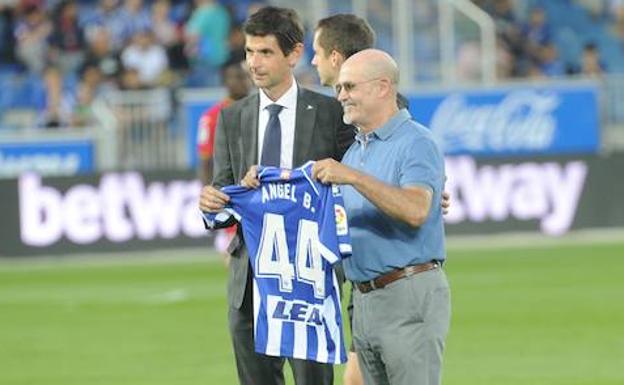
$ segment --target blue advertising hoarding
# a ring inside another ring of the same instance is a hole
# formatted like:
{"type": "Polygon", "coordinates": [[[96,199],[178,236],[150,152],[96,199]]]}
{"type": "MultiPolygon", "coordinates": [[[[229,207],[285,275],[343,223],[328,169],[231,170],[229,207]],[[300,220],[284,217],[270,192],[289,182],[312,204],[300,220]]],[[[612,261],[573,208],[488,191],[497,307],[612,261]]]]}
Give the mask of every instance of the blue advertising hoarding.
{"type": "Polygon", "coordinates": [[[0,142],[0,177],[13,177],[27,171],[34,171],[43,175],[74,175],[85,174],[93,172],[95,167],[94,160],[94,143],[90,140],[74,140],[50,141],[28,141],[0,142]]]}
{"type": "MultiPolygon", "coordinates": [[[[446,155],[470,155],[480,157],[499,157],[535,155],[596,154],[600,146],[600,122],[598,92],[598,85],[583,81],[570,81],[563,83],[543,83],[537,84],[525,83],[489,88],[479,86],[463,89],[448,89],[432,92],[405,92],[410,104],[410,110],[414,118],[431,129],[446,155]]],[[[188,139],[189,167],[195,168],[197,164],[196,140],[198,123],[202,113],[219,100],[222,94],[208,93],[185,98],[182,102],[188,139]]]]}
{"type": "Polygon", "coordinates": [[[549,154],[580,154],[597,153],[600,142],[598,95],[597,87],[589,84],[575,85],[560,85],[534,86],[524,83],[522,86],[490,89],[474,89],[423,94],[408,94],[411,112],[415,119],[430,128],[447,155],[469,154],[479,156],[503,156],[549,154]]]}

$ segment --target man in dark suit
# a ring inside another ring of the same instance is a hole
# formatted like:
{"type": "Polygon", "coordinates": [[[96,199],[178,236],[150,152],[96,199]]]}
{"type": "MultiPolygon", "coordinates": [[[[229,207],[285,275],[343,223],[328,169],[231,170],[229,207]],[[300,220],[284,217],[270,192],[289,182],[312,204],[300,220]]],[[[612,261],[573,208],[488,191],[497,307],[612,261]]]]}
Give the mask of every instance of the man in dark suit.
{"type": "MultiPolygon", "coordinates": [[[[339,160],[355,138],[353,128],[342,123],[342,108],[335,99],[298,87],[292,71],[302,55],[304,34],[301,22],[294,10],[274,7],[266,7],[253,14],[243,27],[246,37],[246,60],[254,83],[260,91],[233,104],[221,112],[216,132],[214,179],[212,185],[203,187],[200,199],[200,208],[205,211],[219,212],[230,198],[217,189],[224,186],[239,183],[254,165],[261,164],[290,168],[298,167],[307,161],[328,157],[339,160]]],[[[231,258],[228,288],[229,322],[239,377],[241,384],[283,385],[284,381],[283,372],[284,359],[255,354],[253,336],[253,309],[248,252],[240,229],[229,248],[231,258]]],[[[332,365],[293,359],[289,362],[297,385],[315,384],[330,385],[334,382],[332,365]]]]}

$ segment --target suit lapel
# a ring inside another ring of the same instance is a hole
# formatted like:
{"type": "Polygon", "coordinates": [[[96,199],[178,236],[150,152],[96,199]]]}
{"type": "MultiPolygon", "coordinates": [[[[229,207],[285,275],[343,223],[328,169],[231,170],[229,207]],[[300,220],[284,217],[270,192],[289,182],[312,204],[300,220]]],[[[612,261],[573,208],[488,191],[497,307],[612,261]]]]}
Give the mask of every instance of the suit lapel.
{"type": "Polygon", "coordinates": [[[298,95],[295,128],[294,146],[293,153],[293,168],[301,166],[304,162],[309,160],[309,151],[312,141],[317,108],[316,104],[310,101],[306,96],[306,91],[299,86],[298,95]]]}
{"type": "Polygon", "coordinates": [[[259,95],[255,93],[255,96],[248,99],[246,105],[242,108],[241,119],[242,149],[246,152],[244,159],[243,172],[245,172],[253,165],[257,164],[258,154],[258,119],[259,99],[259,95]]]}

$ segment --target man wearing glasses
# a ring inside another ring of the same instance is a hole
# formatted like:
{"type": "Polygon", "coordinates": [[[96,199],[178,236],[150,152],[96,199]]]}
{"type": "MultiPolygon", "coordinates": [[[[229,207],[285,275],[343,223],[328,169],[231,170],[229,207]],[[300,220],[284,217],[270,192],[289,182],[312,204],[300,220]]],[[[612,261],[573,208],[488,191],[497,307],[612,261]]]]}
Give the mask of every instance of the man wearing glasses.
{"type": "Polygon", "coordinates": [[[313,174],[320,182],[341,184],[351,232],[353,256],[343,262],[346,277],[355,283],[353,337],[365,382],[373,384],[440,385],[442,354],[450,320],[450,296],[448,282],[441,267],[446,257],[444,241],[443,210],[440,204],[445,176],[442,154],[432,139],[430,131],[412,120],[408,110],[398,108],[396,101],[399,72],[394,60],[384,51],[368,49],[352,55],[342,66],[335,89],[344,110],[343,121],[359,128],[355,140],[340,163],[330,158],[315,163],[313,174]]]}
{"type": "MultiPolygon", "coordinates": [[[[375,32],[366,20],[352,14],[335,14],[319,20],[315,29],[313,44],[314,56],[311,63],[316,68],[322,85],[332,87],[336,85],[341,67],[346,60],[357,52],[372,48],[375,44],[375,32]]],[[[351,344],[343,381],[345,385],[361,385],[363,382],[353,344],[351,344]]],[[[443,191],[441,203],[444,213],[447,214],[450,204],[450,195],[443,191]]],[[[397,105],[399,109],[408,108],[408,100],[397,92],[397,105]]],[[[349,325],[353,324],[353,302],[352,295],[347,308],[349,315],[349,325]]],[[[344,90],[348,92],[351,90],[346,88],[353,83],[347,83],[344,90]]]]}

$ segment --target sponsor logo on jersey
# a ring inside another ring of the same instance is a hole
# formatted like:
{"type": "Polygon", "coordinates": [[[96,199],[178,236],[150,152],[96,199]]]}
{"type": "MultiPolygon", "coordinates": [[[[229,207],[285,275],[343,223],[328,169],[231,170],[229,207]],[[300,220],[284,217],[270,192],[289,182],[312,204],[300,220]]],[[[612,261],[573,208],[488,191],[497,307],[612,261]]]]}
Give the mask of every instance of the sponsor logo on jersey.
{"type": "Polygon", "coordinates": [[[322,326],[321,309],[317,306],[301,301],[289,301],[273,296],[268,297],[274,297],[269,299],[269,304],[275,302],[275,307],[272,312],[272,318],[281,320],[296,322],[301,322],[315,326],[322,326]]]}
{"type": "Polygon", "coordinates": [[[346,212],[344,208],[345,207],[343,207],[339,205],[334,205],[335,215],[336,219],[337,235],[342,236],[347,234],[348,232],[348,225],[346,212]]]}

